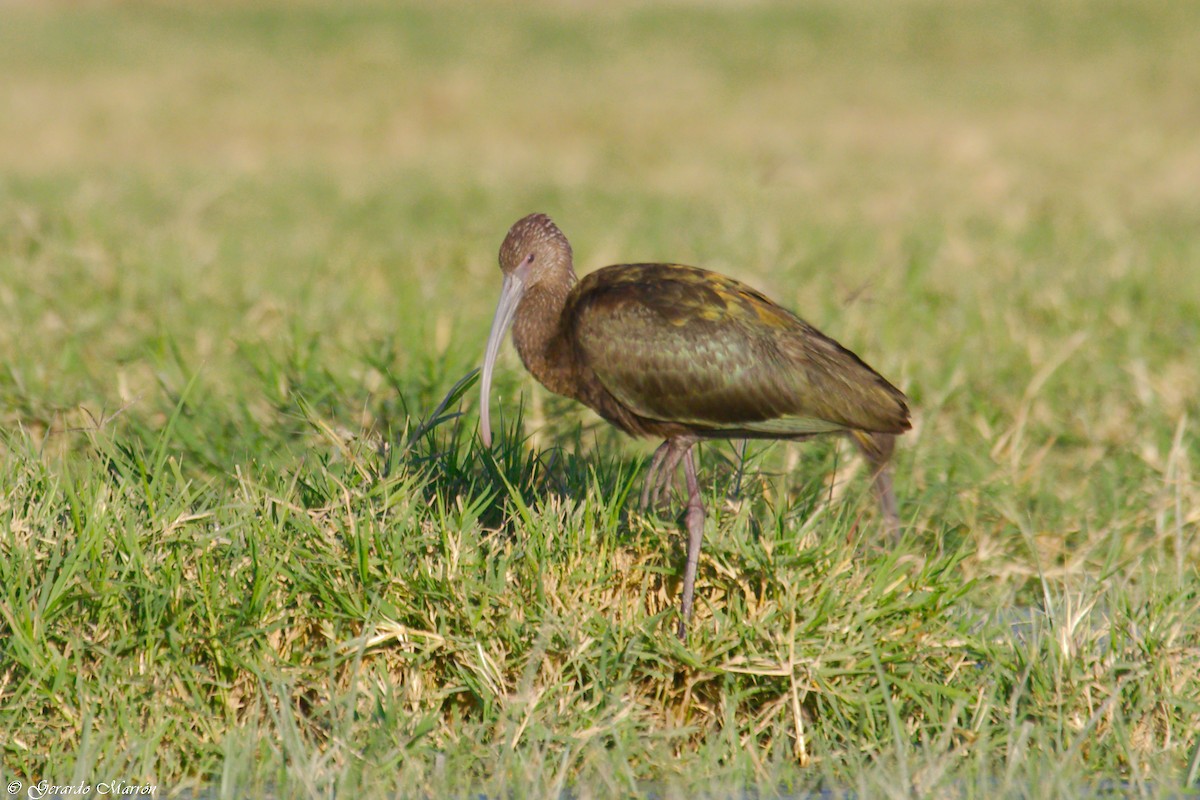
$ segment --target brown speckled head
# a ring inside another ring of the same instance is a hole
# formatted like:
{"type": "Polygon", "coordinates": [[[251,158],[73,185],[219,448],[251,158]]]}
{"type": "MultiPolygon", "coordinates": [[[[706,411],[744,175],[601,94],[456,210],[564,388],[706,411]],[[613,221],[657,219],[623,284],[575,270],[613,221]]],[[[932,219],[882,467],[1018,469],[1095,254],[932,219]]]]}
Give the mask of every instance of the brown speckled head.
{"type": "Polygon", "coordinates": [[[500,248],[499,261],[502,272],[507,276],[526,262],[537,269],[539,260],[570,264],[572,257],[571,247],[564,234],[546,214],[536,213],[523,217],[510,228],[500,248]]]}
{"type": "Polygon", "coordinates": [[[495,360],[504,337],[512,324],[520,302],[530,287],[551,285],[552,280],[560,286],[568,288],[575,283],[571,248],[565,236],[546,214],[535,213],[523,217],[510,228],[500,248],[499,262],[503,277],[501,292],[486,347],[480,385],[481,397],[481,437],[485,445],[490,446],[491,438],[488,399],[495,360]]]}

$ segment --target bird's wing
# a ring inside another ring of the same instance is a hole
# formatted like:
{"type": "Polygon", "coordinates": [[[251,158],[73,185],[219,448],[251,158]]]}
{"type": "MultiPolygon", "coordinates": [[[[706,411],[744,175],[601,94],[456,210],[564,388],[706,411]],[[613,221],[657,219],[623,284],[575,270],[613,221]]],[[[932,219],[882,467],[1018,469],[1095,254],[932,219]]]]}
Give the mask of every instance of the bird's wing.
{"type": "Polygon", "coordinates": [[[608,392],[639,416],[684,424],[711,431],[739,431],[746,435],[784,437],[851,429],[897,433],[910,427],[903,395],[849,351],[748,286],[716,273],[677,265],[641,264],[605,268],[584,277],[573,294],[568,307],[573,343],[584,365],[592,370],[608,392]]]}

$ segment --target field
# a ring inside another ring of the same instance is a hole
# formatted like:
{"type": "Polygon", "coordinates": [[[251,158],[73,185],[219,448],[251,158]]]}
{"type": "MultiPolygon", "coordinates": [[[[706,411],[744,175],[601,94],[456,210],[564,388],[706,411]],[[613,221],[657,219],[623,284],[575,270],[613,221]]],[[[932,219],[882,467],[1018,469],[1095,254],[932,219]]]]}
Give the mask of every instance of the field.
{"type": "Polygon", "coordinates": [[[829,797],[1182,796],[1200,785],[1200,3],[1159,0],[938,0],[635,4],[355,3],[4,3],[0,17],[0,780],[66,785],[121,781],[207,797],[829,797]],[[495,253],[509,225],[531,210],[550,213],[571,239],[581,273],[618,261],[670,260],[713,268],[754,284],[857,352],[910,395],[915,419],[895,458],[904,536],[888,545],[859,457],[846,442],[703,446],[699,465],[710,512],[691,634],[683,645],[673,635],[684,548],[679,517],[641,513],[634,504],[653,442],[626,439],[583,408],[542,391],[505,346],[492,402],[499,442],[491,453],[480,444],[475,379],[500,282],[495,253]]]}

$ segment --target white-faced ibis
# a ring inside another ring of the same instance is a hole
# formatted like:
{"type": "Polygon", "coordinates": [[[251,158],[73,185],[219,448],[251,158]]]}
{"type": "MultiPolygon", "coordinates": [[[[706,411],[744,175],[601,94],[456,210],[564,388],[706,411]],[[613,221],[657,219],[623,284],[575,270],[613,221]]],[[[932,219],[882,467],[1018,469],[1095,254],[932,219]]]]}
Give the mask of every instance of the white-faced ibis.
{"type": "Polygon", "coordinates": [[[890,530],[898,529],[897,506],[887,466],[897,435],[911,428],[905,395],[846,348],[747,285],[717,273],[675,264],[632,264],[604,267],[577,280],[569,241],[546,214],[530,214],[511,226],[498,255],[504,281],[485,351],[481,385],[481,436],[490,448],[489,394],[495,360],[507,328],[512,327],[514,344],[526,368],[550,391],[580,401],[629,435],[664,438],[650,464],[641,503],[657,502],[682,460],[688,492],[686,519],[688,542],[678,634],[683,639],[690,616],[705,516],[692,451],[700,439],[758,438],[799,440],[830,433],[850,434],[872,466],[874,487],[890,530]]]}

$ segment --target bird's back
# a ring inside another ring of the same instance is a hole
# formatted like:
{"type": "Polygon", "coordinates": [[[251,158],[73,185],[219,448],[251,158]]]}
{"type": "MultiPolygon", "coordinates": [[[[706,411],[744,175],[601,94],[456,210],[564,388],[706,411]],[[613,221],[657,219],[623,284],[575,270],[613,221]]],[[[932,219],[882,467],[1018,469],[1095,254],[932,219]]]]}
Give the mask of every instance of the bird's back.
{"type": "Polygon", "coordinates": [[[899,434],[910,427],[905,396],[853,353],[747,285],[726,276],[692,267],[662,264],[635,264],[607,267],[585,276],[572,292],[564,318],[569,320],[567,334],[580,362],[627,409],[640,417],[685,425],[700,435],[784,438],[844,430],[899,434]]]}

